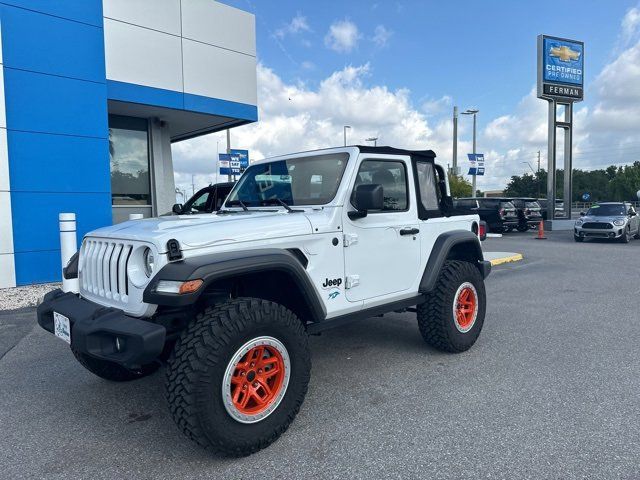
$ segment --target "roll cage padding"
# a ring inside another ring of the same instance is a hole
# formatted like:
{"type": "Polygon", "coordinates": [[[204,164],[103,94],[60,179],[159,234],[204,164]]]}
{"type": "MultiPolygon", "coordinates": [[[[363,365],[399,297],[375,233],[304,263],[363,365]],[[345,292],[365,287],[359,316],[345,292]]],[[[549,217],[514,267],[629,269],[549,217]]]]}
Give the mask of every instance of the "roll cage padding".
{"type": "Polygon", "coordinates": [[[477,266],[484,278],[489,272],[484,272],[486,268],[480,242],[478,238],[473,232],[465,230],[453,230],[442,234],[437,238],[426,266],[419,287],[419,293],[427,293],[433,290],[443,265],[447,259],[462,259],[473,262],[477,266]]]}
{"type": "Polygon", "coordinates": [[[326,310],[302,264],[296,256],[287,250],[275,249],[258,249],[219,253],[189,258],[167,264],[155,275],[144,291],[143,298],[144,303],[177,307],[190,305],[194,304],[213,282],[220,280],[229,279],[246,274],[252,274],[271,271],[278,271],[289,275],[299,287],[305,302],[309,307],[314,322],[324,320],[326,316],[326,310]],[[156,288],[160,280],[186,281],[202,279],[204,283],[196,292],[189,294],[170,294],[157,292],[156,288]]]}

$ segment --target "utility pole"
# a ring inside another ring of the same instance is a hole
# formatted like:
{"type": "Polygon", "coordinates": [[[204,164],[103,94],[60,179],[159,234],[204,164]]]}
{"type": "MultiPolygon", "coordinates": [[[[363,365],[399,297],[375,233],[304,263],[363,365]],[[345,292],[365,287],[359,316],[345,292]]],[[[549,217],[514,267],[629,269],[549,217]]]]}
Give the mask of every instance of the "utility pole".
{"type": "Polygon", "coordinates": [[[195,189],[194,176],[192,173],[192,196],[195,195],[195,189]]]}
{"type": "Polygon", "coordinates": [[[537,198],[539,199],[541,194],[540,189],[540,169],[541,153],[539,150],[537,153],[537,198]]]}
{"type": "Polygon", "coordinates": [[[228,182],[232,182],[231,168],[231,164],[230,155],[231,151],[230,136],[230,129],[227,129],[226,133],[227,139],[227,152],[229,160],[229,167],[228,182]]]}
{"type": "MultiPolygon", "coordinates": [[[[476,129],[477,121],[476,117],[479,112],[479,109],[468,109],[461,114],[465,115],[473,115],[473,154],[475,159],[476,149],[476,129]]],[[[476,197],[476,174],[472,174],[472,188],[473,196],[476,197]]],[[[476,173],[477,171],[477,161],[476,163],[476,173]]]]}
{"type": "Polygon", "coordinates": [[[347,145],[347,129],[351,129],[351,126],[346,125],[343,127],[344,143],[345,148],[347,145]]]}
{"type": "MultiPolygon", "coordinates": [[[[457,133],[458,127],[458,107],[454,105],[453,110],[453,143],[452,168],[451,170],[454,175],[458,175],[457,166],[457,146],[458,140],[457,142],[458,131],[457,133]]],[[[475,197],[475,191],[473,195],[475,197]]]]}

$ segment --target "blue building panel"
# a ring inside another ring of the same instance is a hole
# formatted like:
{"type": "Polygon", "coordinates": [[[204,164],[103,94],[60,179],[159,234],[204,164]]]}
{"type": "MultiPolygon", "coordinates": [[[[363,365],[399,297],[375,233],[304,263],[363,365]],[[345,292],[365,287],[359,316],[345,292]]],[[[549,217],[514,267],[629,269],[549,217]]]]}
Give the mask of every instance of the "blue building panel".
{"type": "Polygon", "coordinates": [[[11,154],[10,170],[11,186],[12,191],[35,191],[44,192],[54,190],[60,192],[93,192],[110,193],[109,143],[108,139],[66,136],[16,131],[8,131],[8,147],[11,154]]]}
{"type": "Polygon", "coordinates": [[[107,96],[109,100],[113,100],[148,105],[160,106],[175,109],[184,109],[184,94],[180,92],[117,81],[107,80],[107,96]]]}
{"type": "Polygon", "coordinates": [[[208,114],[240,119],[253,122],[258,120],[258,113],[257,106],[214,98],[185,93],[184,98],[184,106],[185,110],[208,114]]]}
{"type": "Polygon", "coordinates": [[[61,279],[61,257],[60,250],[41,251],[20,253],[15,253],[15,260],[16,282],[17,286],[22,286],[40,283],[59,282],[61,279]]]}
{"type": "Polygon", "coordinates": [[[104,52],[104,34],[102,28],[6,5],[0,5],[0,13],[2,21],[2,41],[4,66],[13,68],[105,83],[105,57],[100,52],[104,52]]]}
{"type": "Polygon", "coordinates": [[[76,212],[78,237],[79,240],[89,231],[112,224],[111,197],[110,193],[69,193],[47,192],[25,192],[11,191],[11,197],[13,221],[14,251],[22,253],[49,250],[60,250],[58,214],[64,212],[76,212]]]}
{"type": "Polygon", "coordinates": [[[2,0],[0,3],[11,5],[42,13],[89,24],[100,27],[103,25],[103,8],[102,0],[2,0]]]}
{"type": "Polygon", "coordinates": [[[108,121],[106,95],[106,84],[102,84],[12,69],[4,67],[6,116],[8,129],[25,131],[108,138],[108,121]]]}

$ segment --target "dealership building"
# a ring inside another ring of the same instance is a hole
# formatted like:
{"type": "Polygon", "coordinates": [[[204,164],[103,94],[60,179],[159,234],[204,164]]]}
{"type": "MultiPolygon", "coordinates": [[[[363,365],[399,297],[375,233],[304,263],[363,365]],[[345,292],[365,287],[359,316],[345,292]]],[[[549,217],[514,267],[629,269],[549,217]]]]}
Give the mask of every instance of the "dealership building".
{"type": "Polygon", "coordinates": [[[61,280],[58,213],[76,212],[79,240],[87,231],[127,219],[132,212],[152,216],[168,212],[176,199],[170,143],[256,121],[257,111],[255,20],[251,14],[211,0],[0,0],[0,222],[0,288],[61,280]]]}

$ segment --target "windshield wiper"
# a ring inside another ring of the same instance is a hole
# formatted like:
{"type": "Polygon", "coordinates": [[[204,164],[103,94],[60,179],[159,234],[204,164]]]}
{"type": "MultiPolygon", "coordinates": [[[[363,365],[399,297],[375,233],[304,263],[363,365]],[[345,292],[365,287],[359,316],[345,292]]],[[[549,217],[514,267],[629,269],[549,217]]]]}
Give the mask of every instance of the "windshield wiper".
{"type": "Polygon", "coordinates": [[[266,205],[276,203],[283,207],[284,208],[290,213],[297,212],[303,212],[303,210],[293,209],[285,202],[279,198],[275,198],[267,199],[260,202],[266,205]]]}
{"type": "Polygon", "coordinates": [[[232,200],[227,202],[227,205],[230,206],[238,205],[245,211],[249,211],[248,207],[240,200],[238,199],[234,200],[232,200]]]}

